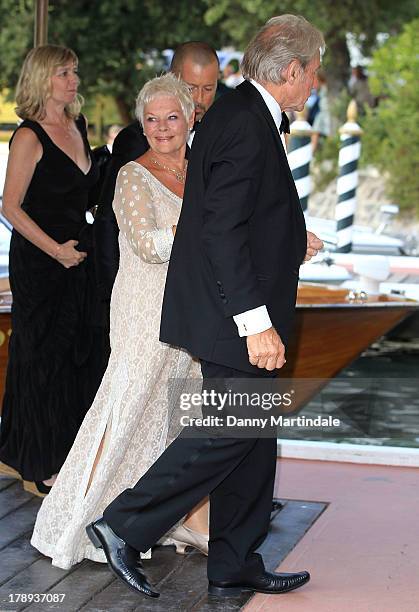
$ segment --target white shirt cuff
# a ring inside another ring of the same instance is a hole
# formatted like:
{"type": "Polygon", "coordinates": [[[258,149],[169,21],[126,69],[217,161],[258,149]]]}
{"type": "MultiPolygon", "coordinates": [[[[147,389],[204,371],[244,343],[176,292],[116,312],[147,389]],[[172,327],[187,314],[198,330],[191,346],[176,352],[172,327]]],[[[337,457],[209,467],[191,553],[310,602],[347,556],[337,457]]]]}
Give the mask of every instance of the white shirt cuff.
{"type": "Polygon", "coordinates": [[[233,316],[233,318],[238,328],[239,336],[242,337],[251,335],[262,332],[272,327],[272,323],[265,305],[261,306],[233,316]]]}

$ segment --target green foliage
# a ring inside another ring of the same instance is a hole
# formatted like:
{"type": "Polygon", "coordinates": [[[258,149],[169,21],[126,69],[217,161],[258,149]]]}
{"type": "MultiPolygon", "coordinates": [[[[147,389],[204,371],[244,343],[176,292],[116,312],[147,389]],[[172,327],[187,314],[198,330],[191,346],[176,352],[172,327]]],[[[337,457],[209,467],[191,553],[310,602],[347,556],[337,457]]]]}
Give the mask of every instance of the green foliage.
{"type": "Polygon", "coordinates": [[[11,87],[13,94],[13,89],[16,83],[19,69],[26,54],[31,48],[33,40],[34,18],[34,2],[30,0],[0,0],[0,13],[1,17],[0,38],[0,92],[11,87]]]}
{"type": "Polygon", "coordinates": [[[349,76],[349,55],[346,43],[346,35],[349,31],[354,34],[361,47],[367,53],[374,47],[377,32],[397,32],[405,22],[419,15],[419,6],[416,0],[400,0],[396,3],[392,0],[349,0],[345,2],[338,2],[332,0],[260,0],[206,0],[209,8],[206,14],[206,21],[211,24],[219,24],[220,28],[228,33],[238,48],[243,48],[261,25],[274,15],[289,13],[302,15],[316,26],[323,32],[328,50],[323,61],[333,90],[339,91],[349,76]]]}
{"type": "MultiPolygon", "coordinates": [[[[418,16],[419,6],[416,0],[400,0],[396,3],[391,0],[349,0],[343,3],[332,0],[252,0],[176,0],[169,2],[162,0],[49,0],[49,42],[71,46],[79,54],[82,83],[81,91],[88,100],[98,94],[113,97],[123,120],[128,121],[135,94],[145,81],[162,70],[160,51],[188,40],[205,40],[217,48],[230,43],[242,49],[262,24],[273,15],[289,12],[303,15],[324,32],[328,51],[325,56],[325,66],[329,79],[330,91],[340,91],[348,78],[349,60],[346,38],[346,32],[353,32],[366,51],[374,44],[376,32],[397,32],[406,20],[418,16]]],[[[0,32],[0,91],[6,88],[14,89],[23,58],[33,44],[33,0],[0,0],[1,27],[0,32]]]]}
{"type": "MultiPolygon", "coordinates": [[[[113,96],[123,120],[128,121],[133,108],[135,95],[146,80],[162,71],[161,51],[188,40],[205,40],[217,47],[227,43],[229,36],[217,26],[209,26],[203,18],[208,7],[205,0],[165,2],[161,0],[103,0],[99,1],[79,0],[51,0],[49,8],[49,43],[67,45],[75,50],[80,59],[81,93],[88,99],[98,94],[113,96]]],[[[33,2],[28,0],[0,0],[0,12],[2,19],[0,38],[0,91],[6,87],[14,89],[23,59],[33,42],[33,2]]]]}
{"type": "Polygon", "coordinates": [[[328,186],[338,175],[339,136],[337,135],[325,138],[321,138],[315,153],[311,171],[315,190],[321,192],[325,190],[328,186]]]}
{"type": "Polygon", "coordinates": [[[375,52],[370,69],[371,73],[370,86],[373,93],[381,98],[377,108],[369,111],[364,120],[365,133],[363,138],[364,156],[367,161],[375,165],[383,172],[390,195],[402,208],[419,211],[419,111],[419,18],[407,25],[399,36],[390,38],[383,47],[375,52]]]}
{"type": "MultiPolygon", "coordinates": [[[[321,139],[315,154],[312,166],[314,188],[318,191],[324,191],[331,182],[338,176],[339,170],[338,162],[340,142],[340,136],[338,132],[326,138],[321,139]]],[[[330,105],[330,111],[332,118],[332,123],[339,128],[344,124],[346,120],[347,110],[350,99],[348,92],[344,90],[336,97],[330,105]]]]}

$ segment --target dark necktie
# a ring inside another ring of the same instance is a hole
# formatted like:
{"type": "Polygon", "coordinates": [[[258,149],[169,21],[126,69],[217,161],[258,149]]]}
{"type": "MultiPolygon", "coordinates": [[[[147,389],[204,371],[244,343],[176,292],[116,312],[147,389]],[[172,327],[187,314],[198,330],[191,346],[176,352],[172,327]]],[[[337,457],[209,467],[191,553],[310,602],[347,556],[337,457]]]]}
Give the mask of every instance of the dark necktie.
{"type": "Polygon", "coordinates": [[[282,133],[290,133],[290,123],[288,118],[285,112],[282,112],[282,118],[279,131],[280,131],[280,135],[282,133]]]}

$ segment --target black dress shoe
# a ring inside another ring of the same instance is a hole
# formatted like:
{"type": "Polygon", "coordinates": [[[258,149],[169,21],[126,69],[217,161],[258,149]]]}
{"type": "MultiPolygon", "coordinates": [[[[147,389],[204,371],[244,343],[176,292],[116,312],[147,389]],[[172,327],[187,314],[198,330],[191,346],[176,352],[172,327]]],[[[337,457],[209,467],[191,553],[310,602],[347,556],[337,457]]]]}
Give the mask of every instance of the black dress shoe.
{"type": "Polygon", "coordinates": [[[134,590],[153,598],[159,597],[159,593],[155,591],[148,581],[139,558],[139,553],[116,535],[102,517],[86,527],[87,535],[96,548],[103,548],[111,571],[129,587],[134,590]]]}
{"type": "Polygon", "coordinates": [[[273,499],[272,504],[271,512],[274,512],[282,510],[284,506],[284,504],[278,500],[277,499],[273,499]]]}
{"type": "Polygon", "coordinates": [[[208,591],[210,595],[223,596],[221,597],[232,596],[236,596],[245,591],[250,591],[269,594],[278,594],[288,592],[300,587],[309,581],[310,575],[307,571],[295,573],[283,573],[279,574],[267,572],[236,582],[230,581],[209,581],[208,591]]]}
{"type": "Polygon", "coordinates": [[[34,483],[37,489],[41,494],[45,494],[45,495],[49,493],[52,487],[52,486],[47,485],[42,481],[34,481],[34,483]]]}

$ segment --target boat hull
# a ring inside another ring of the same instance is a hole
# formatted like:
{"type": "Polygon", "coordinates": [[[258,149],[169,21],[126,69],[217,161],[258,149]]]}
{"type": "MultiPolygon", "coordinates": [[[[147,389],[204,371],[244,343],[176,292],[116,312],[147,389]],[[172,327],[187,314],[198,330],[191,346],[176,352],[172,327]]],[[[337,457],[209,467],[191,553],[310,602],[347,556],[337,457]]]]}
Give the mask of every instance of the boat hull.
{"type": "MultiPolygon", "coordinates": [[[[295,398],[287,412],[297,411],[303,405],[332,378],[376,340],[418,309],[419,303],[385,296],[373,297],[361,302],[350,302],[348,291],[316,285],[299,286],[296,314],[293,334],[286,351],[287,362],[280,374],[280,378],[289,380],[295,392],[295,398]]],[[[8,341],[11,331],[11,295],[0,297],[0,398],[3,398],[7,365],[8,341]]]]}
{"type": "Polygon", "coordinates": [[[370,296],[363,302],[349,301],[349,291],[316,286],[300,287],[293,333],[286,351],[287,363],[281,371],[280,377],[289,381],[295,396],[292,404],[286,412],[295,412],[309,400],[332,378],[348,365],[375,341],[413,313],[418,311],[419,303],[386,296],[370,296]]]}

